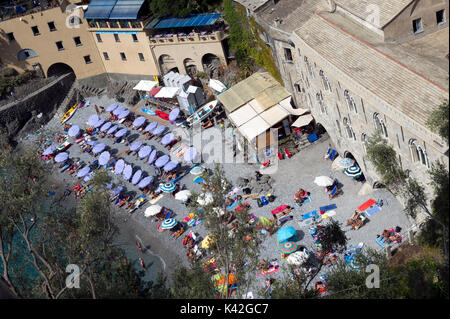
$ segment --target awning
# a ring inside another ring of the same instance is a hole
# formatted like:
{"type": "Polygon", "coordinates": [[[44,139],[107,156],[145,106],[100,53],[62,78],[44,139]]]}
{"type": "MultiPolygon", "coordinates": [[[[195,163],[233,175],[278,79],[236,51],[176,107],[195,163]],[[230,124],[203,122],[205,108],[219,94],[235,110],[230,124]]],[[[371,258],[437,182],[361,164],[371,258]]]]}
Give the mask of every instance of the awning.
{"type": "Polygon", "coordinates": [[[298,118],[291,126],[298,127],[300,127],[308,125],[313,119],[313,117],[309,114],[305,115],[303,115],[298,118]]]}
{"type": "Polygon", "coordinates": [[[90,4],[88,6],[87,10],[84,14],[84,19],[108,19],[113,8],[117,1],[118,0],[91,0],[90,4]]]}
{"type": "Polygon", "coordinates": [[[176,96],[180,90],[180,88],[174,87],[162,87],[160,91],[154,96],[157,98],[172,98],[176,96]]]}
{"type": "Polygon", "coordinates": [[[145,1],[146,0],[117,0],[117,1],[109,16],[110,19],[137,19],[138,13],[142,6],[145,1]]]}
{"type": "Polygon", "coordinates": [[[276,124],[284,119],[289,116],[289,112],[285,110],[285,109],[278,105],[276,105],[258,115],[260,116],[269,124],[272,126],[276,124]]]}
{"type": "Polygon", "coordinates": [[[248,141],[252,141],[253,139],[267,130],[272,126],[268,124],[268,123],[264,121],[264,119],[258,116],[252,119],[238,128],[241,133],[248,141]]]}
{"type": "Polygon", "coordinates": [[[230,114],[229,115],[228,117],[232,120],[234,124],[238,127],[249,121],[257,115],[256,111],[255,111],[248,103],[243,106],[230,114]]]}
{"type": "Polygon", "coordinates": [[[295,115],[299,116],[304,114],[308,112],[308,111],[309,110],[300,108],[294,109],[292,106],[290,102],[291,102],[291,97],[289,97],[279,102],[278,105],[279,105],[289,112],[291,115],[295,115]]]}
{"type": "Polygon", "coordinates": [[[135,87],[133,87],[134,90],[145,91],[151,91],[158,83],[154,81],[145,80],[141,80],[135,87]]]}
{"type": "Polygon", "coordinates": [[[188,27],[205,26],[214,24],[221,15],[220,13],[214,13],[212,14],[191,14],[184,18],[177,18],[169,17],[161,19],[157,25],[153,28],[156,29],[171,28],[188,27]]]}

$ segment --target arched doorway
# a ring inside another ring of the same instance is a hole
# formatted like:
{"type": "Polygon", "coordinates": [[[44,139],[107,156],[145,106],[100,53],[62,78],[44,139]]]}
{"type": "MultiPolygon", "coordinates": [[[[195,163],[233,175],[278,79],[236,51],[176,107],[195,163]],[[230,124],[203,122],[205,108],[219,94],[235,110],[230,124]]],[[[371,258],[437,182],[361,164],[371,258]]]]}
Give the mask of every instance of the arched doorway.
{"type": "Polygon", "coordinates": [[[177,70],[173,72],[178,72],[178,69],[175,61],[170,55],[164,54],[158,58],[158,61],[161,73],[164,75],[175,69],[177,70]]]}
{"type": "Polygon", "coordinates": [[[219,66],[220,68],[221,64],[220,60],[216,55],[209,53],[206,54],[202,56],[202,63],[204,70],[205,73],[211,78],[218,78],[219,66]]]}
{"type": "Polygon", "coordinates": [[[64,63],[54,63],[56,64],[52,64],[48,69],[47,73],[47,77],[56,76],[60,76],[69,73],[73,73],[74,75],[74,70],[68,65],[64,63]]]}
{"type": "Polygon", "coordinates": [[[194,61],[190,58],[187,58],[183,60],[183,64],[187,75],[192,76],[197,73],[197,67],[194,61]]]}
{"type": "Polygon", "coordinates": [[[353,177],[355,180],[363,182],[366,180],[364,174],[362,170],[362,167],[358,162],[351,152],[347,151],[345,151],[344,154],[344,158],[348,158],[354,160],[354,164],[352,168],[348,169],[350,170],[348,172],[346,168],[345,174],[350,177],[353,177]],[[356,169],[355,172],[354,174],[352,169],[356,166],[359,167],[359,174],[356,169]]]}

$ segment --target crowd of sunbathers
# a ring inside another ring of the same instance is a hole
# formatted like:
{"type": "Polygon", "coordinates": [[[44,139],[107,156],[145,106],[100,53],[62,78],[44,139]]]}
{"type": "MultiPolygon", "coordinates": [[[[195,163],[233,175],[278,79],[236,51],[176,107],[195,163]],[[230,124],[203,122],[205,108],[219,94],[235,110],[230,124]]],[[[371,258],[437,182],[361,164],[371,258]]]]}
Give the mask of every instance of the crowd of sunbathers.
{"type": "Polygon", "coordinates": [[[384,239],[386,243],[399,243],[402,241],[402,237],[400,234],[401,229],[398,225],[395,229],[393,227],[388,229],[383,230],[382,234],[381,235],[377,235],[377,239],[378,238],[384,239]]]}

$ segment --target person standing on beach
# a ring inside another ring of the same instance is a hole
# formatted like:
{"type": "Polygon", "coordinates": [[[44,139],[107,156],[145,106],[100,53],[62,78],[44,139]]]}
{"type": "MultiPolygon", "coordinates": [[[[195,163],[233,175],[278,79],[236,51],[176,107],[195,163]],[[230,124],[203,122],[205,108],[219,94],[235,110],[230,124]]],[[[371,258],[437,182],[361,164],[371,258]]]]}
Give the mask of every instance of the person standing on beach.
{"type": "Polygon", "coordinates": [[[144,262],[142,258],[139,258],[139,261],[143,269],[146,270],[146,267],[144,262]]]}
{"type": "Polygon", "coordinates": [[[98,116],[100,115],[100,112],[97,105],[94,105],[95,110],[98,116]]]}

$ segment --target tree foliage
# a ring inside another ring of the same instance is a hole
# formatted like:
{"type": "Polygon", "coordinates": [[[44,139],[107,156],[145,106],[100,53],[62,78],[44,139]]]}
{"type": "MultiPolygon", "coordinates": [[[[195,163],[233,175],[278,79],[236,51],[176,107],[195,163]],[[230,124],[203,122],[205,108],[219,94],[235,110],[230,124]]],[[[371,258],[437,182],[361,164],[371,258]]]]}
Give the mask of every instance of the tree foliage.
{"type": "Polygon", "coordinates": [[[176,17],[184,17],[192,13],[200,13],[209,12],[215,9],[221,4],[221,0],[174,0],[170,1],[162,0],[151,0],[150,5],[150,9],[155,16],[160,17],[164,16],[169,15],[176,17]]]}
{"type": "Polygon", "coordinates": [[[448,144],[449,140],[449,99],[445,99],[439,106],[432,110],[428,118],[426,123],[429,128],[433,131],[440,135],[448,144]]]}

